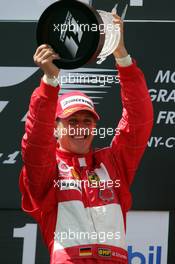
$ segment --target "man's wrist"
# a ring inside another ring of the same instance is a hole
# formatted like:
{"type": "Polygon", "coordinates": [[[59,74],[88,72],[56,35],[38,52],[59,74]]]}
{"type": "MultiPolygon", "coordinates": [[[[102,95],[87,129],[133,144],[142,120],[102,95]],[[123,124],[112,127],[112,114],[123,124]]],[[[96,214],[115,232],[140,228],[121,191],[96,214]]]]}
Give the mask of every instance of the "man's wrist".
{"type": "Polygon", "coordinates": [[[128,54],[128,53],[125,47],[120,47],[122,48],[117,48],[113,53],[114,57],[117,58],[122,58],[127,56],[128,54]]]}
{"type": "Polygon", "coordinates": [[[59,84],[59,77],[57,76],[58,77],[55,76],[51,77],[46,75],[45,73],[42,79],[44,82],[45,83],[54,87],[57,87],[59,84]]]}
{"type": "Polygon", "coordinates": [[[128,54],[127,56],[118,58],[119,57],[115,57],[116,62],[119,66],[126,67],[132,64],[132,59],[130,55],[128,54]]]}

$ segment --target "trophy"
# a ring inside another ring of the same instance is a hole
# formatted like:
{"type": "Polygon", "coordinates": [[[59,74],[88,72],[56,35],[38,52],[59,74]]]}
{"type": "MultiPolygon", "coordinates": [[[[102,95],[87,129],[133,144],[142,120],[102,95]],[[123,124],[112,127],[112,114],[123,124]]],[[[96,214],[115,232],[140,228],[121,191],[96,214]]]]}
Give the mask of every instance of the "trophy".
{"type": "MultiPolygon", "coordinates": [[[[120,29],[118,25],[113,23],[113,17],[111,13],[101,10],[96,10],[92,7],[77,0],[60,0],[52,4],[44,11],[39,19],[37,26],[37,43],[40,45],[45,43],[50,45],[60,57],[59,59],[53,61],[58,68],[65,69],[71,69],[78,68],[89,62],[95,61],[99,64],[103,62],[117,47],[120,39],[120,29]]],[[[127,8],[127,4],[123,13],[123,17],[125,16],[127,8]]],[[[112,11],[116,11],[118,3],[116,4],[112,11]]]]}

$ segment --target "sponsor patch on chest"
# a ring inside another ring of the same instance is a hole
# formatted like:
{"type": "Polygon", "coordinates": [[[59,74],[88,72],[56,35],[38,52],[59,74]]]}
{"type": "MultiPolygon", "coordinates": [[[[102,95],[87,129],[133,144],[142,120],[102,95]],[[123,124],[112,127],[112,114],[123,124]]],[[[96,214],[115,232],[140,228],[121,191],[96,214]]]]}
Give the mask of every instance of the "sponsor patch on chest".
{"type": "Polygon", "coordinates": [[[88,171],[87,175],[88,173],[87,177],[88,175],[88,179],[91,184],[95,182],[97,182],[97,184],[100,180],[99,176],[94,172],[96,171],[88,171]]]}
{"type": "Polygon", "coordinates": [[[106,248],[98,248],[98,255],[104,257],[111,257],[111,250],[106,248]]]}

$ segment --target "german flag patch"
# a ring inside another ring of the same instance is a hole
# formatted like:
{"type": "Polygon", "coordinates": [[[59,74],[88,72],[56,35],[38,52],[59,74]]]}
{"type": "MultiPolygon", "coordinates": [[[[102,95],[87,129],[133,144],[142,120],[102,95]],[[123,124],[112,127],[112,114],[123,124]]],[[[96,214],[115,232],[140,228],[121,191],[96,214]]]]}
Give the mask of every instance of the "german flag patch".
{"type": "Polygon", "coordinates": [[[92,248],[91,247],[88,247],[84,248],[80,248],[79,251],[79,256],[91,256],[92,254],[92,248]]]}

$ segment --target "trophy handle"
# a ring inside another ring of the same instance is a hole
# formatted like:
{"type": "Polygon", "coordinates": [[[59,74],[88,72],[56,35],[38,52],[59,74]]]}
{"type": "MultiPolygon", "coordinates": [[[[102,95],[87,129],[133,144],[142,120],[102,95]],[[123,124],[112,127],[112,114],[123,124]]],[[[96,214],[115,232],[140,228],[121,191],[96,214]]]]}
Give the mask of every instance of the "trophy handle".
{"type": "Polygon", "coordinates": [[[113,23],[113,15],[109,12],[108,12],[101,10],[97,10],[97,11],[102,19],[104,28],[105,39],[103,47],[100,53],[97,58],[98,59],[96,62],[97,64],[101,64],[110,54],[112,54],[117,47],[119,43],[120,39],[120,30],[119,25],[113,23]]]}
{"type": "MultiPolygon", "coordinates": [[[[111,32],[111,36],[110,34],[109,36],[109,32],[105,32],[105,36],[107,34],[108,36],[105,38],[107,39],[104,44],[104,46],[102,50],[97,58],[98,59],[96,62],[97,64],[101,64],[102,62],[106,60],[107,56],[108,56],[113,53],[113,51],[117,48],[120,38],[120,32],[119,30],[115,32],[111,32]],[[112,35],[113,33],[113,37],[112,35]]],[[[111,13],[101,10],[97,10],[101,17],[104,23],[105,24],[111,22],[109,23],[113,23],[112,20],[111,13]]],[[[125,17],[127,12],[128,6],[128,4],[126,4],[123,10],[121,15],[121,19],[124,20],[125,17]]],[[[117,2],[113,8],[112,8],[111,12],[117,14],[118,4],[117,2]]]]}
{"type": "Polygon", "coordinates": [[[105,61],[107,57],[99,57],[101,58],[97,57],[98,58],[99,58],[96,62],[97,64],[101,64],[104,60],[105,61]]]}

